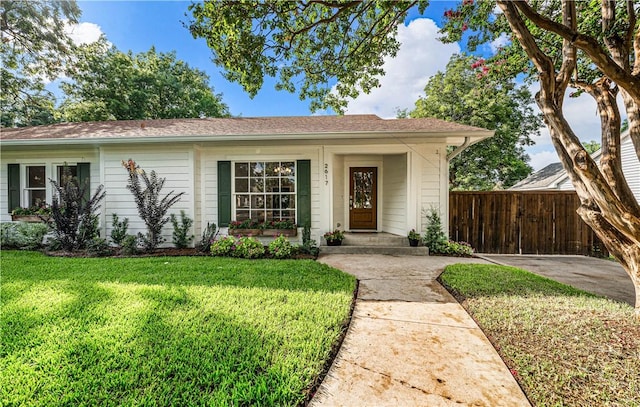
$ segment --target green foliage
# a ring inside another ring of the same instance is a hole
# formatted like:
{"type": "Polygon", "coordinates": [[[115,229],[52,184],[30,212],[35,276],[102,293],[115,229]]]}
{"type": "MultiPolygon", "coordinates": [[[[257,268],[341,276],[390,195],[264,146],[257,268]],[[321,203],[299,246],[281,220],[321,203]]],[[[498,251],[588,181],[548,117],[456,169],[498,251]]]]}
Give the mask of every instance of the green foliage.
{"type": "Polygon", "coordinates": [[[249,259],[254,259],[263,257],[265,253],[265,249],[261,242],[254,238],[249,236],[244,236],[237,239],[232,250],[231,255],[234,257],[249,259]]]}
{"type": "Polygon", "coordinates": [[[293,248],[289,240],[285,236],[281,235],[269,243],[268,248],[268,252],[275,258],[279,259],[283,259],[291,257],[293,248]]]}
{"type": "Polygon", "coordinates": [[[95,237],[86,243],[86,248],[87,252],[90,256],[97,257],[102,257],[107,256],[112,254],[111,248],[107,240],[99,237],[95,237]]]}
{"type": "Polygon", "coordinates": [[[415,109],[410,113],[410,117],[433,117],[496,131],[494,136],[469,147],[456,157],[451,160],[449,170],[450,190],[488,190],[508,188],[529,175],[533,169],[527,164],[529,158],[522,146],[534,144],[530,136],[538,135],[542,123],[538,114],[533,113],[533,99],[528,89],[524,86],[517,87],[514,80],[506,80],[478,74],[477,69],[484,61],[468,55],[453,55],[445,72],[439,72],[430,78],[424,90],[426,94],[417,101],[415,109]]]}
{"type": "Polygon", "coordinates": [[[597,151],[601,148],[601,144],[594,140],[592,140],[588,142],[583,142],[583,145],[586,151],[590,154],[592,154],[597,151]]]}
{"type": "Polygon", "coordinates": [[[170,217],[173,227],[173,243],[176,248],[184,248],[188,247],[190,243],[193,239],[195,235],[189,235],[189,231],[193,223],[193,220],[187,216],[184,210],[180,210],[180,223],[174,213],[170,217]]]}
{"type": "Polygon", "coordinates": [[[3,250],[10,249],[36,250],[42,247],[44,237],[50,230],[47,224],[41,223],[13,222],[0,223],[0,245],[3,250]]]}
{"type": "Polygon", "coordinates": [[[74,47],[71,39],[65,31],[66,23],[77,23],[81,13],[76,1],[0,1],[0,26],[2,42],[0,40],[0,76],[2,80],[2,91],[0,95],[1,123],[3,127],[22,126],[51,123],[53,119],[53,108],[55,101],[52,94],[44,90],[44,79],[54,80],[67,69],[71,67],[70,63],[74,54],[74,47]]]}
{"type": "Polygon", "coordinates": [[[299,248],[300,252],[307,254],[317,257],[319,253],[319,248],[316,241],[313,239],[311,239],[311,229],[310,224],[306,223],[303,228],[302,233],[302,244],[299,248]]]}
{"type": "Polygon", "coordinates": [[[444,232],[439,211],[435,208],[430,208],[426,214],[426,226],[423,238],[423,243],[432,253],[436,253],[435,249],[440,245],[445,244],[448,240],[446,235],[444,232]]]}
{"type": "Polygon", "coordinates": [[[123,240],[122,243],[122,248],[123,254],[128,255],[133,255],[138,254],[139,240],[137,236],[131,235],[126,235],[123,240]]]}
{"type": "Polygon", "coordinates": [[[140,234],[139,237],[144,246],[145,250],[149,251],[154,249],[165,240],[161,234],[163,226],[168,222],[170,218],[165,216],[169,208],[179,201],[184,192],[176,194],[172,191],[161,198],[160,194],[165,182],[165,178],[159,178],[154,170],[149,175],[135,163],[136,162],[130,159],[126,162],[122,161],[123,167],[127,170],[128,178],[127,188],[133,194],[140,218],[143,220],[147,228],[146,235],[140,234]]]}
{"type": "Polygon", "coordinates": [[[260,228],[263,229],[296,229],[296,223],[288,219],[284,219],[282,220],[276,220],[266,221],[261,224],[260,223],[260,228]]]}
{"type": "Polygon", "coordinates": [[[395,38],[397,24],[404,22],[408,10],[416,4],[419,12],[423,11],[427,4],[424,0],[416,2],[347,2],[336,4],[329,2],[296,2],[284,0],[265,2],[255,0],[239,2],[206,1],[202,3],[193,3],[188,7],[194,18],[187,24],[194,38],[204,38],[213,52],[213,61],[225,70],[224,75],[227,79],[237,82],[252,96],[256,95],[261,87],[265,76],[276,77],[278,82],[275,88],[299,93],[301,99],[312,99],[311,107],[312,111],[330,106],[336,111],[342,111],[346,104],[343,99],[348,96],[355,96],[359,90],[366,92],[379,85],[379,76],[384,72],[381,68],[385,57],[395,55],[400,45],[395,38]],[[337,79],[336,95],[330,95],[333,79],[337,79]]]}
{"type": "Polygon", "coordinates": [[[112,213],[112,224],[111,239],[114,244],[118,246],[122,246],[123,241],[127,236],[128,232],[129,218],[124,218],[121,222],[116,213],[112,213]]]}
{"type": "Polygon", "coordinates": [[[214,223],[207,223],[207,227],[203,230],[200,242],[199,241],[198,247],[199,251],[205,253],[211,251],[211,246],[215,239],[218,232],[217,225],[214,223]]]}
{"type": "Polygon", "coordinates": [[[474,251],[470,244],[466,242],[457,242],[450,240],[445,240],[443,241],[438,241],[433,243],[430,249],[430,254],[436,254],[448,256],[461,257],[469,257],[473,256],[474,251]]]}
{"type": "Polygon", "coordinates": [[[237,239],[232,236],[226,236],[221,238],[214,242],[211,246],[211,251],[212,255],[217,256],[231,256],[234,247],[237,239]]]}
{"type": "Polygon", "coordinates": [[[66,121],[186,118],[211,117],[226,117],[230,116],[228,107],[209,85],[209,76],[204,72],[191,67],[183,61],[177,60],[175,52],[165,53],[157,53],[153,46],[149,51],[136,54],[130,52],[124,53],[109,45],[104,38],[98,42],[80,47],[79,56],[74,72],[70,76],[73,81],[63,83],[62,88],[67,97],[60,109],[62,118],[66,121]]]}
{"type": "Polygon", "coordinates": [[[2,250],[2,317],[0,323],[3,356],[0,360],[0,397],[3,405],[22,406],[90,405],[241,406],[294,406],[304,404],[305,396],[327,363],[327,359],[347,320],[355,286],[355,278],[323,264],[307,260],[265,260],[257,262],[239,259],[202,257],[90,258],[52,258],[35,253],[2,250]]]}
{"type": "Polygon", "coordinates": [[[338,229],[328,232],[327,232],[322,236],[328,241],[342,241],[344,238],[344,233],[338,229]]]}
{"type": "Polygon", "coordinates": [[[15,209],[10,213],[13,215],[34,215],[51,216],[51,207],[45,203],[41,203],[43,204],[25,208],[20,207],[15,209]]]}
{"type": "Polygon", "coordinates": [[[85,200],[85,192],[89,185],[79,185],[78,177],[72,177],[69,169],[65,164],[60,182],[50,179],[50,183],[55,191],[53,195],[51,209],[51,217],[55,238],[60,244],[62,249],[72,251],[86,248],[87,243],[99,235],[98,222],[98,216],[94,213],[100,208],[100,202],[105,198],[104,185],[99,185],[89,200],[85,200]]]}

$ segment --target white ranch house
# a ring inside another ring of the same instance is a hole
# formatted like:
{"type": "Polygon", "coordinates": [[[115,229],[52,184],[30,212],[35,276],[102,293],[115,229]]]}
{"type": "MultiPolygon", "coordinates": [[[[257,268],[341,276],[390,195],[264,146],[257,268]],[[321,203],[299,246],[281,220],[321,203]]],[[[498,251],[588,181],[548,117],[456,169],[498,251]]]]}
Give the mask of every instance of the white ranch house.
{"type": "MultiPolygon", "coordinates": [[[[492,131],[434,119],[382,119],[374,115],[335,116],[140,120],[73,123],[1,130],[0,205],[0,221],[10,221],[12,208],[30,206],[42,200],[50,203],[53,191],[48,179],[58,179],[64,163],[72,168],[80,179],[89,179],[92,193],[99,184],[104,184],[106,192],[100,215],[102,238],[111,235],[111,213],[130,218],[130,233],[144,232],[144,225],[138,217],[132,194],[126,189],[127,173],[120,163],[131,158],[148,172],[154,170],[167,181],[163,191],[185,192],[182,198],[171,210],[172,214],[184,210],[194,221],[194,234],[198,237],[209,221],[218,224],[224,234],[230,221],[250,218],[258,220],[291,219],[299,225],[310,224],[313,238],[320,242],[322,234],[341,225],[341,230],[383,232],[405,236],[410,229],[423,230],[423,211],[436,206],[443,215],[448,213],[448,160],[469,145],[491,136],[492,131]],[[447,156],[447,146],[459,147],[447,156]]],[[[171,225],[166,225],[164,231],[167,242],[171,242],[171,225]]],[[[443,216],[444,228],[448,230],[447,217],[443,216]]]]}

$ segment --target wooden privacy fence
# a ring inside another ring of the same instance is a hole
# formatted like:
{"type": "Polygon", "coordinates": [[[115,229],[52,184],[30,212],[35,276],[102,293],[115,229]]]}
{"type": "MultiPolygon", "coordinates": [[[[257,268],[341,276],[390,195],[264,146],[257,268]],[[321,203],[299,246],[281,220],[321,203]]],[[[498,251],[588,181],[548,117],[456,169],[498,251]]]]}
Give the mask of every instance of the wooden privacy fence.
{"type": "Polygon", "coordinates": [[[449,226],[450,238],[457,241],[466,241],[480,253],[525,254],[565,254],[602,255],[608,254],[604,246],[594,233],[581,219],[576,211],[579,206],[579,199],[574,191],[498,191],[472,192],[452,191],[450,195],[449,226]]]}

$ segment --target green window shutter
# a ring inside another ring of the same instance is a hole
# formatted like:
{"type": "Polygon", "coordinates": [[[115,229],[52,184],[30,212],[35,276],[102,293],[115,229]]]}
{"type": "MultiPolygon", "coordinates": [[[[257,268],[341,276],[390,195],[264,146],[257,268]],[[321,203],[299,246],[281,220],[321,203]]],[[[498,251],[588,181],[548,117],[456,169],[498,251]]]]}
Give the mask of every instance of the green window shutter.
{"type": "Polygon", "coordinates": [[[231,161],[218,161],[218,174],[217,178],[218,184],[218,227],[225,227],[229,226],[231,219],[231,161]]]}
{"type": "Polygon", "coordinates": [[[77,163],[77,176],[80,188],[84,188],[86,184],[86,188],[84,191],[84,197],[87,202],[90,198],[91,191],[90,174],[90,163],[77,163]]]}
{"type": "Polygon", "coordinates": [[[8,212],[10,213],[16,208],[20,207],[20,164],[8,164],[8,212]]]}
{"type": "Polygon", "coordinates": [[[310,160],[298,160],[296,167],[297,174],[296,178],[297,184],[297,207],[298,225],[303,226],[307,224],[311,226],[311,164],[310,160]]]}

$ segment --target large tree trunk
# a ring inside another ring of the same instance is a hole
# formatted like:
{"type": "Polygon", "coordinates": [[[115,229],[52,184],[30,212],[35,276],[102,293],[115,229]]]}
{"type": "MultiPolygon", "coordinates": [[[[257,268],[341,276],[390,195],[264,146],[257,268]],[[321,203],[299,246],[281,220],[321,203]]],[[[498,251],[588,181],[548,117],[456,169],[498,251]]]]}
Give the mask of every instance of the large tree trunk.
{"type": "MultiPolygon", "coordinates": [[[[636,21],[632,2],[628,2],[631,25],[625,38],[613,37],[606,40],[608,49],[613,59],[604,54],[605,50],[598,46],[598,42],[576,32],[577,18],[575,2],[567,0],[562,2],[562,24],[541,17],[525,2],[498,0],[498,4],[502,10],[515,36],[539,72],[540,90],[536,97],[557,153],[575,188],[581,202],[578,212],[581,217],[594,231],[620,263],[631,278],[636,294],[635,315],[640,320],[640,206],[630,190],[621,168],[620,115],[616,101],[619,85],[622,90],[629,121],[632,139],[640,158],[640,98],[635,83],[640,67],[640,31],[633,33],[636,21]],[[602,124],[602,158],[599,167],[586,151],[564,117],[562,109],[566,90],[571,82],[589,93],[596,100],[602,124]],[[557,71],[553,59],[542,51],[526,25],[522,15],[538,26],[563,36],[562,64],[557,71]],[[577,68],[576,49],[578,45],[605,74],[596,82],[581,83],[571,79],[577,68]],[[628,59],[632,41],[637,56],[632,74],[628,59]],[[612,86],[612,78],[618,81],[618,86],[612,86]]],[[[615,2],[605,0],[602,4],[603,29],[605,33],[615,20],[615,2]]]]}

